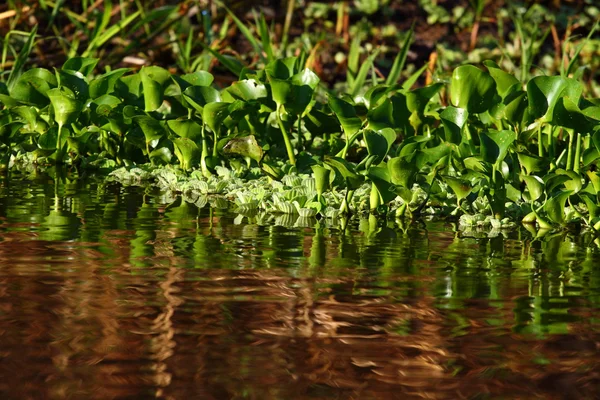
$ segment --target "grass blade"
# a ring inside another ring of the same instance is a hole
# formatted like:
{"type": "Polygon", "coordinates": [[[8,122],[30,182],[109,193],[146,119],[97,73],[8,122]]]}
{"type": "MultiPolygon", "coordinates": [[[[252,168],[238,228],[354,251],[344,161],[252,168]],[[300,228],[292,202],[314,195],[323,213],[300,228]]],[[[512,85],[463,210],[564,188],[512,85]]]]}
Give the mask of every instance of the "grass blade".
{"type": "Polygon", "coordinates": [[[425,64],[425,65],[415,72],[403,83],[402,88],[402,89],[407,90],[408,90],[415,84],[418,79],[428,67],[428,63],[425,64]]]}
{"type": "Polygon", "coordinates": [[[261,12],[260,18],[257,18],[256,24],[261,37],[262,46],[267,57],[267,62],[270,62],[274,60],[274,58],[271,39],[269,30],[264,16],[261,12]]]}
{"type": "Polygon", "coordinates": [[[355,36],[352,41],[350,47],[348,55],[347,68],[347,81],[348,87],[352,87],[354,83],[355,78],[358,71],[359,58],[360,54],[360,47],[361,41],[359,36],[355,36]]]}
{"type": "Polygon", "coordinates": [[[140,11],[136,11],[125,19],[120,21],[113,25],[101,34],[97,36],[89,43],[88,47],[82,56],[87,58],[91,52],[95,49],[100,47],[114,36],[121,31],[128,25],[132,22],[140,15],[140,11]]]}
{"type": "Polygon", "coordinates": [[[242,72],[243,66],[238,60],[226,56],[219,53],[203,43],[199,42],[202,47],[208,51],[224,66],[237,76],[242,72]]]}
{"type": "Polygon", "coordinates": [[[240,31],[243,35],[250,43],[254,50],[260,57],[264,63],[264,56],[260,45],[252,33],[241,20],[237,18],[235,14],[225,6],[223,6],[226,10],[240,31]]]}
{"type": "Polygon", "coordinates": [[[394,60],[392,68],[388,77],[386,81],[386,85],[393,85],[397,83],[401,75],[404,68],[410,46],[414,35],[414,30],[415,24],[414,21],[402,45],[401,50],[394,60]]]}
{"type": "MultiPolygon", "coordinates": [[[[600,26],[600,18],[593,26],[588,35],[578,46],[574,55],[572,56],[565,73],[561,74],[566,77],[568,77],[572,70],[576,61],[579,57],[580,53],[584,47],[589,41],[593,35],[600,26]]],[[[561,67],[564,66],[564,63],[561,63],[561,67]]]]}
{"type": "Polygon", "coordinates": [[[37,32],[37,25],[35,25],[28,38],[24,46],[21,50],[16,59],[13,67],[9,75],[7,82],[7,86],[10,91],[22,73],[23,68],[33,48],[34,42],[35,37],[37,32]]]}
{"type": "Polygon", "coordinates": [[[377,56],[379,52],[379,49],[376,49],[372,54],[368,56],[364,63],[361,66],[350,88],[350,95],[355,96],[364,85],[368,74],[370,69],[373,67],[374,61],[377,56]]]}

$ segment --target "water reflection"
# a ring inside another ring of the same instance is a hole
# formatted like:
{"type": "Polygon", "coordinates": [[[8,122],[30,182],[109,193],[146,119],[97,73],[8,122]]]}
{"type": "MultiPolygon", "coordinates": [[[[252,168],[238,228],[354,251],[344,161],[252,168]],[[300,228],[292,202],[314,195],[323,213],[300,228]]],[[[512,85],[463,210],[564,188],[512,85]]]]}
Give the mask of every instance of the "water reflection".
{"type": "Polygon", "coordinates": [[[406,227],[366,220],[342,225],[230,214],[220,209],[198,208],[179,199],[166,205],[160,195],[143,189],[59,181],[41,177],[33,181],[3,181],[0,202],[0,388],[3,398],[200,398],[204,399],[379,398],[595,398],[600,388],[599,327],[600,252],[589,235],[567,232],[535,239],[525,230],[490,237],[480,233],[455,233],[447,223],[430,223],[406,227]]]}

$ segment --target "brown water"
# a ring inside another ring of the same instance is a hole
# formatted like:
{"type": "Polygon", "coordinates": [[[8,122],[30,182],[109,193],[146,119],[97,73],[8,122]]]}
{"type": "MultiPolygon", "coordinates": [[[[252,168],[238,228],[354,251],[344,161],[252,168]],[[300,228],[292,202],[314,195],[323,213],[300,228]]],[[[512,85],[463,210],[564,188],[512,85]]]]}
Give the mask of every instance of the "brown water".
{"type": "Polygon", "coordinates": [[[137,189],[59,182],[41,177],[35,182],[1,181],[0,193],[0,399],[102,399],[127,398],[206,399],[505,399],[592,399],[600,397],[600,252],[592,237],[577,232],[550,234],[535,240],[523,229],[490,238],[477,238],[455,232],[448,223],[415,224],[404,231],[394,224],[351,223],[346,230],[313,221],[273,220],[237,217],[227,212],[189,205],[137,189]]]}

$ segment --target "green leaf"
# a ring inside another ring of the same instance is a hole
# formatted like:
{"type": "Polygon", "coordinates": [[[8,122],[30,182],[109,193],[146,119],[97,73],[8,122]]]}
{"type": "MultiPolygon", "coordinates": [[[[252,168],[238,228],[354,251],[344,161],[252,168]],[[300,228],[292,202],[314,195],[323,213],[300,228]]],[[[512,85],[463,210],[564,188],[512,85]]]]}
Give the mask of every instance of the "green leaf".
{"type": "Polygon", "coordinates": [[[525,169],[527,176],[534,172],[547,171],[549,166],[548,159],[544,158],[528,153],[522,152],[518,152],[517,154],[520,165],[525,169]]]}
{"type": "Polygon", "coordinates": [[[497,91],[501,98],[504,99],[508,95],[519,88],[520,82],[517,78],[501,69],[496,63],[490,60],[487,60],[482,63],[488,68],[489,75],[495,80],[497,91]]]}
{"type": "Polygon", "coordinates": [[[209,103],[214,103],[221,102],[221,97],[218,91],[212,87],[207,87],[191,86],[186,89],[183,93],[184,99],[198,112],[203,113],[204,107],[209,103]]]}
{"type": "Polygon", "coordinates": [[[16,101],[34,105],[42,108],[49,104],[49,100],[47,92],[51,89],[57,87],[58,83],[55,75],[46,69],[35,68],[27,71],[21,75],[10,91],[10,96],[16,101]]]}
{"type": "Polygon", "coordinates": [[[67,60],[62,66],[62,70],[69,70],[75,72],[79,72],[88,78],[92,74],[99,60],[97,58],[79,57],[72,57],[67,60]]]}
{"type": "Polygon", "coordinates": [[[200,159],[200,150],[197,145],[194,141],[186,137],[181,137],[173,140],[174,150],[175,148],[175,154],[179,161],[182,168],[187,171],[192,167],[192,163],[200,159]]]}
{"type": "Polygon", "coordinates": [[[391,183],[395,185],[405,187],[403,188],[411,189],[415,181],[417,174],[419,170],[415,164],[404,157],[395,157],[388,161],[387,165],[389,172],[391,183]]]}
{"type": "Polygon", "coordinates": [[[338,157],[325,156],[324,162],[342,176],[346,182],[349,190],[353,190],[359,187],[364,180],[364,176],[357,173],[354,165],[343,159],[338,157]]]}
{"type": "Polygon", "coordinates": [[[406,94],[406,103],[409,111],[413,113],[418,113],[419,115],[423,115],[426,107],[433,97],[438,94],[444,85],[441,83],[437,83],[431,85],[416,89],[411,91],[406,94]]]}
{"type": "Polygon", "coordinates": [[[444,127],[446,141],[453,143],[458,144],[462,141],[462,130],[468,118],[468,113],[465,109],[448,106],[440,113],[440,119],[444,127]]]}
{"type": "Polygon", "coordinates": [[[471,184],[467,181],[459,178],[443,175],[442,178],[454,192],[457,197],[457,201],[458,203],[465,198],[470,194],[473,188],[471,184]]]}
{"type": "Polygon", "coordinates": [[[455,69],[452,76],[452,80],[450,88],[450,95],[453,106],[466,109],[470,113],[483,113],[491,108],[496,90],[496,84],[490,74],[471,65],[464,65],[455,69]]]}
{"type": "Polygon", "coordinates": [[[83,74],[79,72],[75,71],[64,70],[55,70],[56,75],[58,82],[58,86],[63,89],[66,88],[72,92],[74,98],[82,102],[86,102],[89,98],[89,88],[87,80],[83,74]]]}
{"type": "Polygon", "coordinates": [[[386,128],[380,131],[374,131],[370,129],[365,130],[363,133],[369,155],[373,155],[377,157],[373,164],[376,165],[380,163],[385,158],[395,141],[397,136],[394,130],[390,128],[386,128]]]}
{"type": "Polygon", "coordinates": [[[204,122],[208,125],[213,132],[217,133],[221,132],[222,125],[225,120],[229,115],[229,107],[230,103],[220,102],[213,102],[205,105],[203,111],[202,118],[204,122]]]}
{"type": "Polygon", "coordinates": [[[550,220],[554,222],[559,224],[563,224],[565,219],[565,207],[566,201],[572,193],[572,191],[568,190],[566,191],[562,191],[547,200],[544,205],[543,208],[547,215],[550,220]]]}
{"type": "Polygon", "coordinates": [[[356,96],[364,87],[367,75],[372,67],[375,59],[379,53],[379,49],[376,49],[373,53],[368,56],[359,69],[358,73],[352,83],[349,89],[350,96],[356,96]]]}
{"type": "Polygon", "coordinates": [[[171,74],[166,70],[156,66],[151,66],[149,67],[143,67],[139,73],[141,80],[145,105],[145,111],[148,112],[157,110],[162,105],[164,93],[163,85],[170,80],[171,74]]]}
{"type": "Polygon", "coordinates": [[[89,87],[89,95],[91,99],[95,99],[103,95],[110,94],[114,92],[115,85],[120,78],[131,69],[127,68],[121,68],[106,73],[96,77],[90,82],[89,87]]]}
{"type": "Polygon", "coordinates": [[[171,150],[167,147],[160,147],[155,149],[150,152],[149,157],[150,161],[154,164],[161,165],[169,165],[173,156],[171,150]]]}
{"type": "Polygon", "coordinates": [[[315,73],[308,69],[305,69],[292,76],[291,80],[292,86],[290,93],[290,97],[286,99],[285,106],[286,111],[296,115],[302,115],[312,101],[314,92],[319,83],[320,80],[315,73]]]}
{"type": "Polygon", "coordinates": [[[165,130],[158,120],[146,115],[137,115],[132,118],[133,121],[138,124],[144,135],[146,143],[149,144],[153,142],[158,140],[166,134],[165,130]]]}
{"type": "Polygon", "coordinates": [[[357,115],[355,107],[351,104],[339,98],[333,96],[329,96],[328,104],[338,119],[347,137],[349,137],[359,131],[362,125],[362,121],[357,115]]]}
{"type": "Polygon", "coordinates": [[[247,79],[232,83],[225,91],[233,97],[233,99],[247,101],[252,100],[256,100],[267,97],[268,93],[265,85],[252,79],[247,79]]]}
{"type": "Polygon", "coordinates": [[[254,160],[258,163],[262,160],[263,154],[263,150],[258,144],[254,135],[248,135],[250,136],[234,138],[228,141],[223,148],[223,153],[230,154],[239,155],[246,158],[250,158],[254,160]]]}
{"type": "Polygon", "coordinates": [[[569,97],[563,97],[558,99],[553,112],[552,123],[556,125],[568,128],[573,129],[577,132],[587,134],[593,131],[594,126],[599,125],[593,123],[586,117],[575,103],[569,97]]]}
{"type": "Polygon", "coordinates": [[[315,186],[319,200],[325,192],[329,187],[329,179],[331,170],[319,164],[315,164],[311,166],[315,180],[315,186]]]}
{"type": "Polygon", "coordinates": [[[393,116],[393,103],[390,101],[383,101],[380,105],[369,110],[367,114],[368,126],[370,129],[377,130],[388,128],[395,127],[393,116]]]}
{"type": "Polygon", "coordinates": [[[481,145],[480,148],[483,160],[490,163],[499,165],[504,159],[510,146],[516,139],[516,134],[512,131],[507,130],[497,131],[491,130],[487,133],[482,131],[479,133],[481,145]]]}
{"type": "Polygon", "coordinates": [[[84,104],[73,97],[70,91],[65,91],[62,87],[49,90],[47,92],[54,110],[54,118],[56,123],[61,126],[74,122],[82,109],[84,104]]]}
{"type": "Polygon", "coordinates": [[[397,195],[391,183],[391,178],[388,166],[384,164],[382,164],[379,166],[369,168],[368,173],[368,177],[376,187],[378,194],[381,198],[383,204],[386,204],[393,200],[397,195]]]}
{"type": "Polygon", "coordinates": [[[167,125],[175,134],[182,138],[187,138],[195,141],[201,138],[202,127],[196,122],[192,120],[186,119],[179,119],[175,120],[168,120],[167,125]]]}
{"type": "Polygon", "coordinates": [[[528,190],[529,199],[526,199],[527,201],[532,202],[538,200],[544,193],[544,181],[537,176],[531,175],[527,175],[519,174],[520,179],[525,183],[528,190]]]}
{"type": "Polygon", "coordinates": [[[574,102],[578,102],[581,96],[583,89],[582,85],[578,82],[572,79],[558,76],[538,76],[530,80],[527,85],[527,94],[529,107],[529,113],[532,118],[537,119],[541,118],[544,122],[550,122],[552,118],[555,106],[559,99],[564,96],[568,97],[574,102]]]}

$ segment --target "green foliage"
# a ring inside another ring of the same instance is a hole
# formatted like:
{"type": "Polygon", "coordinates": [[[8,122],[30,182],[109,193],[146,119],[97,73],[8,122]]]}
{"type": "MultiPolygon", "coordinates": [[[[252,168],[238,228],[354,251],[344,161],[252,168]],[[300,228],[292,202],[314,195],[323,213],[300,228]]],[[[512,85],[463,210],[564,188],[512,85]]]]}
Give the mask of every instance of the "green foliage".
{"type": "MultiPolygon", "coordinates": [[[[0,88],[0,148],[3,161],[31,153],[38,164],[66,163],[82,169],[100,165],[175,164],[184,172],[208,179],[226,173],[252,177],[262,173],[289,186],[290,173],[311,173],[310,187],[274,197],[272,207],[280,212],[328,216],[363,210],[385,214],[395,208],[397,216],[414,216],[434,205],[446,213],[487,214],[498,220],[508,213],[546,228],[568,224],[578,218],[591,226],[597,225],[600,179],[596,173],[600,159],[600,113],[597,106],[583,95],[581,84],[570,77],[534,77],[523,92],[520,82],[493,63],[486,63],[488,71],[467,65],[455,69],[449,88],[441,82],[415,89],[398,85],[375,85],[358,97],[329,95],[326,103],[317,95],[319,78],[296,57],[271,60],[263,71],[246,71],[244,78],[220,90],[213,86],[213,76],[204,70],[178,76],[158,67],[143,67],[138,73],[125,68],[94,76],[95,59],[78,57],[68,60],[63,67],[53,72],[38,68],[22,72],[11,87],[0,88]],[[443,93],[449,93],[452,105],[442,105],[443,93]]],[[[249,200],[243,196],[238,199],[246,207],[260,207],[260,200],[249,200]]]]}

